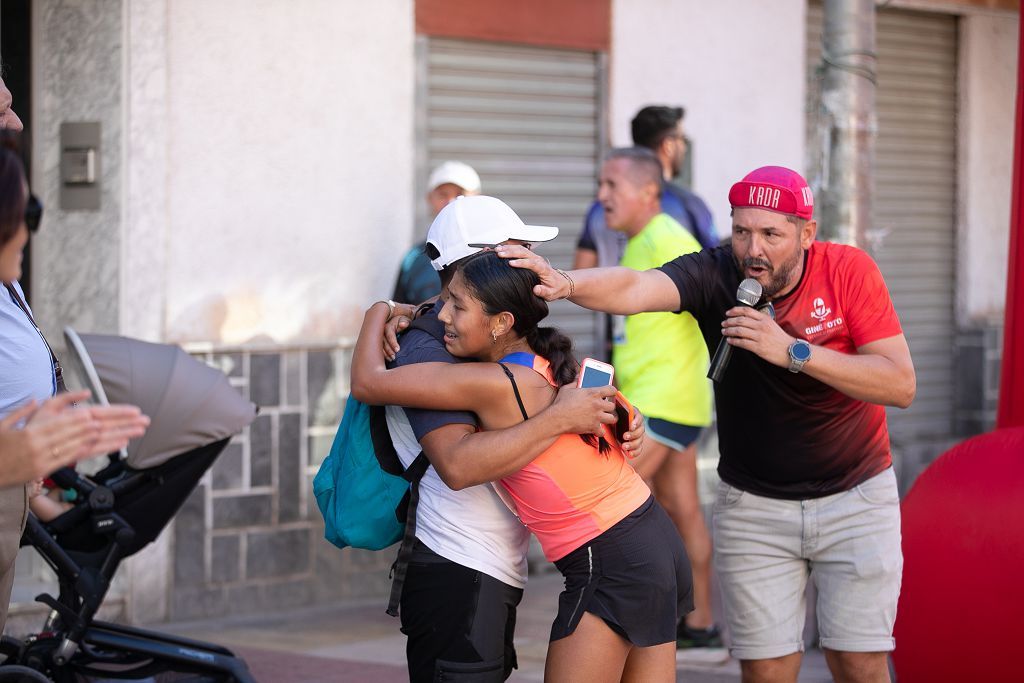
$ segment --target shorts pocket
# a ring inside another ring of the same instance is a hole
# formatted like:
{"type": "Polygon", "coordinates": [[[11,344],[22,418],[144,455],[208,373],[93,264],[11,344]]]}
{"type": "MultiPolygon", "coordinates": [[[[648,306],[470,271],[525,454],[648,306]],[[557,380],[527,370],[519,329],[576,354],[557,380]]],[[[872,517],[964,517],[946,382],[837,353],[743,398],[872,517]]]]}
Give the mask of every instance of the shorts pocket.
{"type": "Polygon", "coordinates": [[[863,500],[872,505],[899,505],[898,489],[892,469],[890,468],[860,484],[854,488],[863,500]]]}
{"type": "Polygon", "coordinates": [[[437,659],[434,679],[435,683],[500,683],[505,680],[504,663],[504,657],[482,662],[454,662],[437,659]]]}
{"type": "Polygon", "coordinates": [[[724,482],[720,482],[717,491],[714,509],[725,510],[737,506],[742,499],[745,492],[724,482]]]}

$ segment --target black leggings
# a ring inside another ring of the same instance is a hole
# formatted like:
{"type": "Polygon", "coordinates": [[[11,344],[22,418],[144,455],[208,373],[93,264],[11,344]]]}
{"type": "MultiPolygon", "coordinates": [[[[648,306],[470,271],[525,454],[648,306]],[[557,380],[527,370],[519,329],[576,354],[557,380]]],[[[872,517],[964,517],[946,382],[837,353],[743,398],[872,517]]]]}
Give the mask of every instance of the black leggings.
{"type": "Polygon", "coordinates": [[[509,586],[483,573],[452,562],[438,555],[417,540],[405,579],[400,606],[401,630],[407,637],[407,658],[411,682],[458,681],[466,683],[501,683],[517,665],[513,639],[517,608],[524,590],[509,586]]]}

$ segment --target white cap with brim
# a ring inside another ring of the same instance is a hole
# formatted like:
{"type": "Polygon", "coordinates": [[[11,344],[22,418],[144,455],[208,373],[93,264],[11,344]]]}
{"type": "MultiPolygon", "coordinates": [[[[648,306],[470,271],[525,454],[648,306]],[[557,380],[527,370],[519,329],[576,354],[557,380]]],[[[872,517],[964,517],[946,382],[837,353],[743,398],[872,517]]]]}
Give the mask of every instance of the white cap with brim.
{"type": "Polygon", "coordinates": [[[487,247],[492,247],[510,240],[516,240],[533,243],[550,241],[556,237],[559,229],[551,226],[526,225],[508,205],[494,197],[478,195],[458,197],[447,205],[435,218],[428,232],[426,243],[426,252],[435,270],[440,271],[454,262],[478,252],[487,247]]]}
{"type": "Polygon", "coordinates": [[[432,172],[428,180],[428,191],[431,191],[444,184],[453,184],[472,194],[479,193],[481,189],[481,180],[476,171],[470,165],[457,161],[445,161],[436,167],[432,172]]]}

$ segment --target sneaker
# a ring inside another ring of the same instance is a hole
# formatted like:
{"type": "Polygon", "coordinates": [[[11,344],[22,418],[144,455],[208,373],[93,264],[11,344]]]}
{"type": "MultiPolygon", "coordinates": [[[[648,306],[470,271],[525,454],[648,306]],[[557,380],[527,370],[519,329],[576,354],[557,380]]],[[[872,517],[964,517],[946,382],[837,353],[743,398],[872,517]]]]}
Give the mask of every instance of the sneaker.
{"type": "Polygon", "coordinates": [[[709,629],[693,629],[685,625],[685,622],[681,622],[677,630],[677,649],[710,648],[723,648],[723,643],[720,631],[716,625],[712,625],[709,629]]]}

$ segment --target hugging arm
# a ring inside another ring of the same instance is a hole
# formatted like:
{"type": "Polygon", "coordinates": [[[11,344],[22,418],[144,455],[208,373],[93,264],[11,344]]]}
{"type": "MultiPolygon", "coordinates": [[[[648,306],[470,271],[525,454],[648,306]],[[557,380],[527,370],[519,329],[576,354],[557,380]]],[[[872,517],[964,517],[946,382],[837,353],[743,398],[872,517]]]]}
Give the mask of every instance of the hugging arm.
{"type": "Polygon", "coordinates": [[[386,404],[440,410],[460,410],[473,411],[484,404],[495,388],[496,380],[501,378],[500,373],[489,373],[485,367],[469,364],[423,363],[390,369],[386,368],[383,350],[383,330],[389,316],[389,308],[382,302],[377,302],[367,312],[353,353],[351,373],[351,394],[364,403],[380,405],[386,404]]]}
{"type": "MultiPolygon", "coordinates": [[[[449,424],[429,432],[420,439],[421,446],[443,481],[454,490],[499,479],[520,470],[553,444],[561,434],[600,433],[601,423],[612,424],[616,419],[612,400],[608,400],[614,393],[614,387],[595,387],[583,389],[568,385],[560,388],[553,403],[529,419],[504,429],[478,432],[473,425],[449,424]]],[[[622,447],[634,457],[642,452],[645,433],[642,416],[637,412],[622,447]]]]}
{"type": "MultiPolygon", "coordinates": [[[[602,396],[615,392],[607,387],[596,387],[602,391],[565,386],[561,388],[554,402],[531,418],[508,428],[490,431],[477,431],[473,425],[461,424],[447,424],[426,434],[419,441],[425,453],[445,484],[454,490],[499,479],[517,472],[551,446],[560,435],[568,433],[589,433],[598,431],[602,422],[614,421],[613,405],[602,396]]],[[[642,431],[630,445],[637,450],[642,440],[642,431]]]]}
{"type": "Polygon", "coordinates": [[[394,361],[400,349],[398,338],[399,334],[407,328],[417,316],[417,312],[423,307],[436,304],[439,299],[437,295],[418,305],[396,303],[395,309],[385,324],[383,332],[383,351],[388,361],[394,361]]]}
{"type": "MultiPolygon", "coordinates": [[[[550,446],[558,436],[567,433],[596,433],[602,423],[613,423],[615,419],[613,404],[606,399],[614,395],[612,387],[579,388],[567,386],[560,389],[553,403],[528,420],[502,430],[478,432],[473,425],[449,424],[433,430],[420,439],[424,451],[445,483],[455,490],[495,480],[519,470],[550,446]]],[[[385,368],[380,340],[387,311],[383,305],[375,305],[367,314],[353,355],[352,372],[352,393],[358,399],[372,403],[386,403],[444,410],[476,410],[486,401],[487,395],[510,390],[503,374],[470,364],[420,363],[391,370],[385,368]],[[485,379],[471,376],[483,374],[485,379]]],[[[627,449],[638,450],[642,447],[643,426],[634,422],[627,449]]]]}

